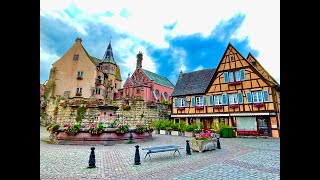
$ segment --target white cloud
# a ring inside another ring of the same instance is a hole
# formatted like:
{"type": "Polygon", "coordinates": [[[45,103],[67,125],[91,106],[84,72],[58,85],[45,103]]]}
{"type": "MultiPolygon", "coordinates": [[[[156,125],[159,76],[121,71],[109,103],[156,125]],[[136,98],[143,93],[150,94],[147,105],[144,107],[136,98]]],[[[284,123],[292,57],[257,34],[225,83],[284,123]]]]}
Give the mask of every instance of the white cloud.
{"type": "MultiPolygon", "coordinates": [[[[274,78],[280,78],[280,2],[277,0],[264,0],[259,1],[251,0],[240,0],[236,1],[228,0],[221,1],[217,0],[204,0],[199,2],[178,0],[172,1],[167,0],[157,1],[144,1],[140,0],[132,1],[120,1],[112,0],[108,1],[100,0],[81,1],[67,0],[42,0],[40,6],[40,15],[48,15],[63,20],[86,36],[86,22],[109,24],[118,32],[128,34],[132,37],[146,41],[160,48],[168,47],[168,43],[165,41],[165,37],[175,37],[181,35],[188,35],[196,33],[200,33],[204,36],[208,36],[217,24],[222,20],[227,20],[239,13],[244,14],[245,18],[241,27],[233,37],[239,39],[248,38],[251,47],[259,51],[259,55],[257,59],[274,78]],[[80,9],[76,17],[70,17],[62,11],[75,5],[80,9]],[[163,27],[174,22],[178,23],[172,31],[165,30],[163,27]],[[125,8],[129,15],[128,17],[121,17],[120,12],[125,8]],[[106,15],[107,10],[115,14],[111,17],[106,15]]],[[[137,53],[129,52],[135,55],[137,53]]]]}
{"type": "Polygon", "coordinates": [[[205,68],[201,65],[197,67],[193,70],[196,71],[201,70],[205,68]]]}

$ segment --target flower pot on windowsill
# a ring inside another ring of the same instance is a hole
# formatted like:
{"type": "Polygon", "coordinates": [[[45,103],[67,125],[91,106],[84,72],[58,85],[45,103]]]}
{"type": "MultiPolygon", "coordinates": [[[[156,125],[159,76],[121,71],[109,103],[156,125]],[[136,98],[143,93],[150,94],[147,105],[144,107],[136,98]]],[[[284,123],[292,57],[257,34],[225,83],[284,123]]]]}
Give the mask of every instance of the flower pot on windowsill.
{"type": "Polygon", "coordinates": [[[228,85],[234,85],[241,84],[241,81],[236,81],[232,82],[228,82],[228,85]]]}
{"type": "Polygon", "coordinates": [[[76,96],[81,96],[83,94],[81,93],[76,93],[76,96]]]}
{"type": "Polygon", "coordinates": [[[82,80],[84,78],[82,77],[77,77],[78,80],[82,80]]]}
{"type": "Polygon", "coordinates": [[[221,105],[214,105],[213,108],[216,109],[222,109],[224,107],[221,105]]]}
{"type": "Polygon", "coordinates": [[[184,110],[186,108],[182,107],[178,107],[177,110],[184,110]]]}
{"type": "Polygon", "coordinates": [[[253,105],[256,107],[260,107],[264,106],[264,103],[254,103],[253,105]]]}
{"type": "Polygon", "coordinates": [[[236,108],[240,106],[237,104],[230,104],[229,107],[232,108],[236,108]]]}
{"type": "Polygon", "coordinates": [[[196,106],[195,109],[198,110],[203,110],[204,108],[204,106],[196,106]]]}

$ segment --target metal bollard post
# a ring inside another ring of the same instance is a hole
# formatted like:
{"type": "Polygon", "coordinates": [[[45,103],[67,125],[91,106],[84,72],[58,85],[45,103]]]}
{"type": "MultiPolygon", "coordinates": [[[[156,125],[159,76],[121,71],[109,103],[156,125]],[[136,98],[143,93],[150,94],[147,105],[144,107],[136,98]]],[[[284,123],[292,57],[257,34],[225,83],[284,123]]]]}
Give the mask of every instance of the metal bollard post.
{"type": "Polygon", "coordinates": [[[138,145],[134,146],[136,147],[135,156],[135,160],[134,165],[140,165],[141,164],[140,161],[139,148],[139,146],[138,145]]]}
{"type": "Polygon", "coordinates": [[[217,138],[217,148],[220,149],[221,149],[219,138],[217,138]]]}
{"type": "Polygon", "coordinates": [[[187,155],[191,155],[190,145],[189,144],[189,140],[186,140],[186,153],[187,155]]]}
{"type": "Polygon", "coordinates": [[[94,152],[95,148],[93,147],[91,147],[91,151],[89,159],[89,167],[87,168],[96,168],[95,163],[95,153],[94,152]]]}

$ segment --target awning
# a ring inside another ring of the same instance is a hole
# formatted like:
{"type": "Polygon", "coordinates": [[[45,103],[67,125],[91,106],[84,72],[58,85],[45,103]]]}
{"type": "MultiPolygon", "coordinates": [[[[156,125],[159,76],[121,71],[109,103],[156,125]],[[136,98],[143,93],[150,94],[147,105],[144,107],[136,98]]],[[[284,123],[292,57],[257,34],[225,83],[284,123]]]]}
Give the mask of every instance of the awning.
{"type": "Polygon", "coordinates": [[[224,116],[229,116],[229,114],[220,114],[214,113],[216,114],[180,114],[182,115],[178,114],[174,114],[170,116],[172,117],[210,117],[221,116],[219,117],[224,116]]]}
{"type": "Polygon", "coordinates": [[[269,112],[264,112],[266,113],[230,113],[230,116],[258,116],[269,115],[269,112]]]}

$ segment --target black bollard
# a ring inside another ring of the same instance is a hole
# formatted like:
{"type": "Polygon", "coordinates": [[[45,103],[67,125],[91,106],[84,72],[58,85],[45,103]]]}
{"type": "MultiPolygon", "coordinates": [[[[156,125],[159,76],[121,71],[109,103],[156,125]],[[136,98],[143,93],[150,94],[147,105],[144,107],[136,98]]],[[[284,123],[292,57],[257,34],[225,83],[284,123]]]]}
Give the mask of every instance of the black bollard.
{"type": "Polygon", "coordinates": [[[217,138],[217,148],[220,149],[221,149],[219,138],[217,138]]]}
{"type": "Polygon", "coordinates": [[[190,145],[189,144],[189,140],[186,140],[186,153],[187,155],[191,155],[190,145]]]}
{"type": "Polygon", "coordinates": [[[139,148],[139,146],[138,145],[134,146],[136,147],[135,156],[135,160],[134,165],[140,165],[141,164],[140,161],[139,148]]]}
{"type": "Polygon", "coordinates": [[[95,153],[94,152],[95,148],[93,147],[91,147],[91,151],[89,161],[89,167],[87,168],[96,168],[95,163],[95,153]]]}

